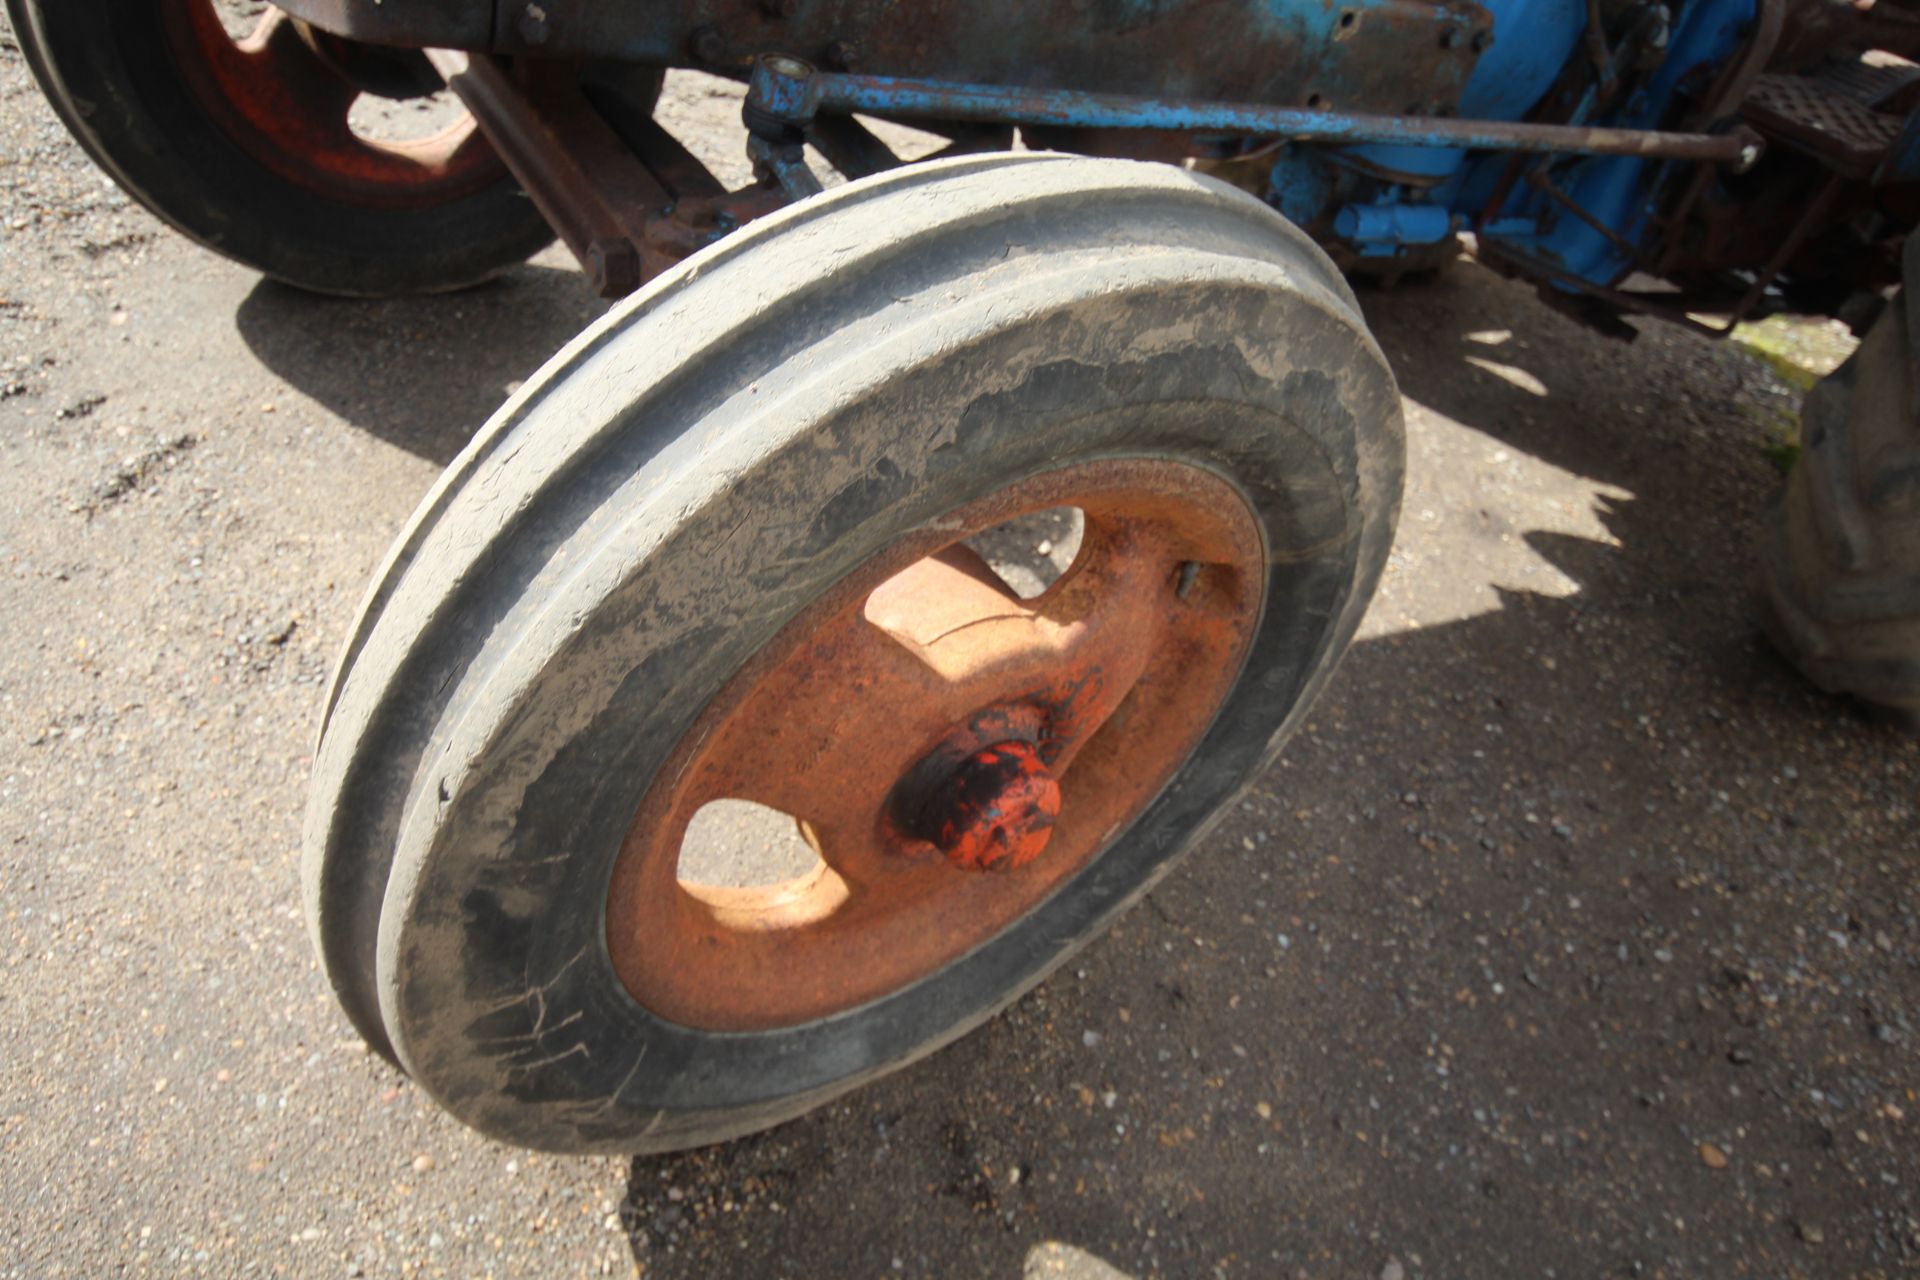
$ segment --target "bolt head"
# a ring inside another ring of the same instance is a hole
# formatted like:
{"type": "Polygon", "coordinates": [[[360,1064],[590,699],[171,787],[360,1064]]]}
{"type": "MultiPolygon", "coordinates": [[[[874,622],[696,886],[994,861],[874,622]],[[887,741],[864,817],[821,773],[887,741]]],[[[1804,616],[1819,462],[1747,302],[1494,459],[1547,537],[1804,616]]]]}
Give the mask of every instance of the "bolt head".
{"type": "Polygon", "coordinates": [[[597,239],[589,244],[584,265],[590,281],[600,296],[607,298],[623,297],[637,289],[641,281],[638,255],[630,243],[597,239]]]}
{"type": "Polygon", "coordinates": [[[836,69],[847,72],[857,71],[861,60],[858,47],[846,40],[836,40],[830,43],[826,51],[826,61],[836,69]]]}
{"type": "Polygon", "coordinates": [[[528,4],[522,10],[516,22],[516,29],[522,40],[530,46],[537,46],[545,43],[550,33],[547,14],[539,4],[528,4]]]}

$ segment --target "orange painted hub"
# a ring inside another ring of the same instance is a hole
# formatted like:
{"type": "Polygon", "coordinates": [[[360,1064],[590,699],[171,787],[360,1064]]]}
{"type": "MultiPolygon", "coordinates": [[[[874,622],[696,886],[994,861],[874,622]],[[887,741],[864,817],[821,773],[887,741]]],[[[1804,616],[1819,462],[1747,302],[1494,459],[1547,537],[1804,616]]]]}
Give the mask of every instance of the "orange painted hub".
{"type": "Polygon", "coordinates": [[[351,127],[348,114],[361,92],[315,48],[315,36],[278,9],[268,8],[250,33],[238,40],[228,34],[212,0],[162,0],[170,54],[201,106],[249,157],[281,177],[325,197],[377,207],[408,208],[436,204],[471,194],[499,180],[506,170],[468,115],[426,138],[384,141],[362,136],[351,127]]]}
{"type": "Polygon", "coordinates": [[[1237,679],[1263,605],[1264,541],[1242,495],[1212,473],[1172,462],[1104,461],[1050,472],[949,513],[868,561],[794,618],[723,687],[656,774],[625,839],[610,885],[606,936],[615,970],[636,1000],[657,1015],[692,1027],[741,1031],[795,1025],[864,1004],[928,976],[1005,930],[1091,864],[1159,794],[1203,736],[1237,679]],[[779,884],[723,888],[680,879],[679,849],[693,815],[710,800],[748,800],[792,815],[820,860],[810,871],[779,884]],[[1017,516],[1065,505],[1084,513],[1082,547],[1067,571],[1038,597],[1022,600],[961,540],[1017,516]]]}
{"type": "Polygon", "coordinates": [[[1061,790],[1032,742],[1013,740],[986,747],[965,758],[919,811],[913,829],[939,848],[958,867],[969,870],[1013,870],[1030,862],[1045,850],[1061,805],[1061,790]]]}

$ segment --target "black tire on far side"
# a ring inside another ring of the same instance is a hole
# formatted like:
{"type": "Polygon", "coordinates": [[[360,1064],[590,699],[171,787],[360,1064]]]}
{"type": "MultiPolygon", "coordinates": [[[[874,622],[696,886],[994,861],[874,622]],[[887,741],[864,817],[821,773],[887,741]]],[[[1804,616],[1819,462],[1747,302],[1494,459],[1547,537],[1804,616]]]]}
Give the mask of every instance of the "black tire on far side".
{"type": "MultiPolygon", "coordinates": [[[[12,25],[34,75],[67,129],[118,185],[160,219],[201,244],[281,281],[319,293],[366,297],[442,291],[473,285],[527,258],[553,240],[546,222],[497,160],[487,154],[467,182],[413,192],[342,178],[321,168],[302,176],[296,148],[276,158],[235,113],[208,108],[216,75],[191,75],[182,62],[197,55],[182,39],[183,12],[211,0],[5,0],[12,25]]],[[[330,84],[318,59],[308,70],[331,101],[315,115],[339,111],[354,91],[339,81],[330,84]]]]}

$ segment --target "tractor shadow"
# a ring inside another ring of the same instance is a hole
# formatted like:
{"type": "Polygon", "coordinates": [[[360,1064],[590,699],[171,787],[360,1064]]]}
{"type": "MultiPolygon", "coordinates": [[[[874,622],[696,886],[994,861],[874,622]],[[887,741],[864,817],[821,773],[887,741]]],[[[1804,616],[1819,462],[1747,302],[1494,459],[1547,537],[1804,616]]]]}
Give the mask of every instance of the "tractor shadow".
{"type": "Polygon", "coordinates": [[[457,294],[373,300],[319,298],[263,278],[242,301],[235,318],[238,331],[254,355],[274,373],[356,427],[440,466],[450,461],[509,394],[509,387],[527,378],[606,308],[576,272],[530,263],[483,285],[457,294]]]}
{"type": "Polygon", "coordinates": [[[632,1160],[620,1220],[648,1277],[1385,1275],[1640,1274],[1741,1236],[1758,1271],[1793,1271],[1794,1221],[1862,1221],[1897,1208],[1898,1189],[1863,1195],[1821,1127],[1791,1105],[1758,1110],[1751,1097],[1791,1097],[1809,1066],[1864,1051],[1860,1031],[1808,1010],[1763,1018],[1743,976],[1750,940],[1791,938],[1808,911],[1787,886],[1808,867],[1825,866],[1833,894],[1880,921],[1911,900],[1912,851],[1884,832],[1840,869],[1823,851],[1837,797],[1875,776],[1880,801],[1910,790],[1920,751],[1802,684],[1756,637],[1747,610],[1750,545],[1775,475],[1752,424],[1755,362],[1687,334],[1651,329],[1627,346],[1576,327],[1516,285],[1469,267],[1432,284],[1362,296],[1410,405],[1413,449],[1401,543],[1370,625],[1281,761],[1175,873],[1109,935],[999,1018],[931,1058],[773,1132],[702,1151],[632,1160]],[[1742,1150],[1793,1164],[1795,1179],[1735,1194],[1703,1178],[1697,1141],[1738,1132],[1742,1150]],[[1500,454],[1525,455],[1532,494],[1476,490],[1500,454]],[[1447,617],[1447,592],[1476,579],[1485,603],[1447,617]],[[1562,505],[1590,512],[1582,534],[1542,526],[1562,505]],[[1539,565],[1541,586],[1510,585],[1516,557],[1539,565]]]}

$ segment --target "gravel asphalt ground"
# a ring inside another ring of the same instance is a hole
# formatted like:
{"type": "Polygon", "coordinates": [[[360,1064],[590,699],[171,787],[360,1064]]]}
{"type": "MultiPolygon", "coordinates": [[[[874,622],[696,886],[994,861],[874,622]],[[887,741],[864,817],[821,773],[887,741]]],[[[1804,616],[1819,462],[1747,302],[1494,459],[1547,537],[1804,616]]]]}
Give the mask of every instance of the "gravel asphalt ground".
{"type": "MultiPolygon", "coordinates": [[[[62,133],[0,26],[0,1073],[0,1275],[999,1277],[1893,1276],[1920,1268],[1920,885],[1915,742],[1806,687],[1760,641],[1747,613],[1751,542],[1778,475],[1766,447],[1799,393],[1748,352],[1652,325],[1630,346],[1593,335],[1476,266],[1363,298],[1406,394],[1412,458],[1401,536],[1380,598],[1312,724],[1209,841],[1113,934],[999,1020],[913,1069],[762,1137],[667,1159],[555,1159],[491,1145],[443,1116],[353,1036],[315,969],[297,898],[297,836],[322,685],[366,579],[413,503],[505,392],[598,311],[565,259],[551,252],[488,288],[437,299],[347,304],[295,294],[175,237],[114,190],[62,133]]],[[[729,100],[703,81],[675,79],[666,118],[724,151],[729,100]]]]}

